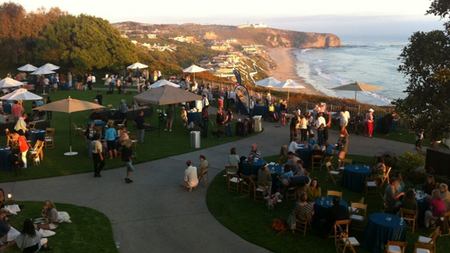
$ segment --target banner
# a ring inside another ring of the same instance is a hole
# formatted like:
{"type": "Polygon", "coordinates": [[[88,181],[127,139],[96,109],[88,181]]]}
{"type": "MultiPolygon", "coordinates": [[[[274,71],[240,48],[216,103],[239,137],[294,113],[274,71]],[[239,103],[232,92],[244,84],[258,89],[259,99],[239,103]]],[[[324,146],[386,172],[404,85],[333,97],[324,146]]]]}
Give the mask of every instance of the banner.
{"type": "Polygon", "coordinates": [[[237,100],[237,108],[241,113],[248,114],[249,112],[249,110],[250,100],[248,91],[245,86],[241,85],[237,85],[235,88],[235,92],[237,100]]]}
{"type": "Polygon", "coordinates": [[[239,69],[235,68],[233,72],[236,78],[237,82],[238,83],[240,84],[238,85],[242,85],[242,81],[241,76],[239,69]]]}

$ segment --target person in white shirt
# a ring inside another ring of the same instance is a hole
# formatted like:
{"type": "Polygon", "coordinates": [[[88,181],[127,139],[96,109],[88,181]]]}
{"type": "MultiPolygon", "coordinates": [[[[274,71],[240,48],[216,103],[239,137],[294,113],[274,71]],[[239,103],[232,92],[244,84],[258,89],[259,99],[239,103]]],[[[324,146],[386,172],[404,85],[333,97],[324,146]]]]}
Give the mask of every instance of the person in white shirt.
{"type": "Polygon", "coordinates": [[[25,120],[27,119],[28,115],[25,113],[23,113],[21,118],[20,116],[14,128],[18,133],[19,130],[23,130],[24,133],[28,132],[27,124],[25,120]]]}
{"type": "Polygon", "coordinates": [[[288,152],[296,153],[298,148],[299,140],[296,136],[290,144],[288,148],[288,152]]]}
{"type": "Polygon", "coordinates": [[[316,121],[316,127],[318,139],[318,142],[319,146],[323,145],[324,143],[324,139],[323,132],[324,134],[324,129],[326,126],[326,122],[324,117],[323,116],[323,112],[319,112],[319,116],[316,121]]]}
{"type": "Polygon", "coordinates": [[[181,187],[188,188],[190,192],[191,191],[198,185],[197,168],[193,166],[192,167],[192,163],[189,159],[186,163],[186,164],[188,167],[185,171],[184,181],[186,181],[181,184],[181,187]]]}

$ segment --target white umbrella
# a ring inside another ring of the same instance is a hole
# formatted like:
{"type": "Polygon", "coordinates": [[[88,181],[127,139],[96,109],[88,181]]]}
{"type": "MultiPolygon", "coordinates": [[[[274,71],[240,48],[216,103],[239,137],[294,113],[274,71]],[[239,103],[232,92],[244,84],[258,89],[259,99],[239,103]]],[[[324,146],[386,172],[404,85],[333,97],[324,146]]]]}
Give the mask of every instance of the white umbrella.
{"type": "Polygon", "coordinates": [[[38,68],[30,64],[27,64],[18,68],[19,71],[29,72],[36,71],[38,68]]]}
{"type": "Polygon", "coordinates": [[[160,80],[156,82],[149,86],[149,88],[155,88],[165,86],[167,85],[178,88],[180,87],[179,85],[166,80],[160,80]]]}
{"type": "Polygon", "coordinates": [[[56,73],[54,71],[46,68],[40,68],[35,71],[30,74],[32,75],[43,75],[56,73]]]}
{"type": "Polygon", "coordinates": [[[267,77],[267,78],[260,80],[256,82],[255,83],[256,86],[269,87],[273,87],[277,86],[280,82],[280,81],[273,77],[267,77]]]}
{"type": "Polygon", "coordinates": [[[285,80],[287,81],[282,82],[275,86],[276,88],[287,89],[288,89],[288,95],[287,99],[289,102],[289,97],[290,89],[298,89],[305,88],[305,86],[301,85],[290,79],[285,80]]]}
{"type": "Polygon", "coordinates": [[[138,62],[135,63],[127,67],[129,69],[133,69],[133,70],[138,68],[141,69],[148,68],[148,65],[143,64],[138,62]]]}
{"type": "Polygon", "coordinates": [[[23,88],[22,88],[15,90],[15,91],[4,96],[0,97],[0,100],[39,100],[44,98],[42,97],[37,95],[23,88]]]}
{"type": "Polygon", "coordinates": [[[40,67],[41,68],[49,69],[50,70],[58,70],[60,67],[50,63],[46,63],[46,64],[40,67]]]}
{"type": "Polygon", "coordinates": [[[11,78],[8,77],[1,80],[0,81],[0,88],[5,88],[18,87],[24,85],[23,83],[15,80],[11,78]]]}
{"type": "Polygon", "coordinates": [[[193,77],[194,82],[195,80],[195,73],[203,72],[207,70],[205,69],[200,67],[194,64],[189,67],[183,70],[184,73],[192,73],[194,74],[193,77]]]}
{"type": "Polygon", "coordinates": [[[364,92],[371,91],[382,90],[382,88],[381,88],[367,84],[356,82],[345,85],[339,86],[332,88],[334,90],[340,90],[351,91],[355,91],[355,101],[357,98],[357,91],[366,91],[364,92]]]}

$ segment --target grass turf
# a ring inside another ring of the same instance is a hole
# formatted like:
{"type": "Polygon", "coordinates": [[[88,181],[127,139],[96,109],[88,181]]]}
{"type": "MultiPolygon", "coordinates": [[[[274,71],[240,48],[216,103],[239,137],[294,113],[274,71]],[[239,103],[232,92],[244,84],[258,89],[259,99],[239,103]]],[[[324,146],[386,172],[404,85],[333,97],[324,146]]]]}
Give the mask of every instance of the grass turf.
{"type": "MultiPolygon", "coordinates": [[[[66,211],[70,216],[72,223],[61,223],[58,228],[53,231],[57,234],[48,238],[48,245],[54,248],[51,252],[59,253],[80,252],[95,252],[114,253],[118,252],[114,242],[111,224],[109,219],[102,213],[90,208],[77,206],[69,204],[55,203],[58,211],[66,211]]],[[[27,218],[40,218],[40,214],[44,204],[43,202],[26,201],[13,202],[24,206],[18,215],[9,216],[10,220],[9,224],[21,232],[23,225],[23,221],[27,218]]],[[[21,252],[16,245],[6,250],[8,253],[21,252]]]]}
{"type": "MultiPolygon", "coordinates": [[[[223,171],[213,179],[208,189],[206,200],[208,208],[214,217],[223,225],[247,241],[255,244],[274,252],[287,253],[301,251],[323,253],[333,252],[336,250],[332,239],[325,240],[319,237],[315,228],[307,231],[306,237],[302,237],[299,233],[291,234],[290,230],[278,236],[275,231],[270,231],[270,226],[273,219],[278,218],[287,218],[294,207],[295,201],[284,201],[276,205],[273,211],[269,211],[264,203],[252,201],[253,196],[248,198],[240,194],[228,191],[223,171]]],[[[352,192],[339,185],[334,185],[331,181],[325,182],[326,172],[323,168],[321,172],[314,171],[310,176],[317,178],[322,189],[322,196],[326,196],[326,190],[337,190],[343,192],[343,199],[350,205],[351,201],[359,201],[361,197],[365,197],[365,202],[368,206],[367,218],[373,213],[379,213],[381,210],[382,201],[379,195],[371,197],[365,196],[364,192],[352,192]]],[[[408,247],[406,252],[413,252],[414,245],[417,241],[419,235],[428,236],[432,230],[420,227],[413,235],[409,231],[407,234],[408,247]]],[[[439,237],[437,240],[437,252],[443,252],[450,247],[450,237],[439,237]]],[[[372,157],[356,156],[347,156],[348,158],[359,161],[369,163],[374,159],[372,157]]],[[[359,242],[363,242],[363,233],[358,231],[351,230],[350,236],[357,238],[359,242]]],[[[276,161],[278,156],[264,158],[268,161],[276,161]]],[[[367,252],[366,250],[356,246],[356,252],[367,252]]]]}

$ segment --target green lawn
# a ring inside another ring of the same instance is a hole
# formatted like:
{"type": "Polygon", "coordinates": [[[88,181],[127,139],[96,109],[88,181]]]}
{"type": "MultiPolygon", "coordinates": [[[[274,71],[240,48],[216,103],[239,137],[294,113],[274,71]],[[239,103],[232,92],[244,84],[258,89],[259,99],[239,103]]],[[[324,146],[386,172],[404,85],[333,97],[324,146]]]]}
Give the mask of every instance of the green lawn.
{"type": "MultiPolygon", "coordinates": [[[[102,213],[87,207],[76,206],[69,204],[55,203],[58,211],[65,211],[69,213],[72,223],[63,223],[55,230],[56,234],[48,238],[48,245],[54,248],[52,252],[58,253],[85,252],[105,252],[117,253],[118,251],[115,245],[110,220],[102,213]]],[[[19,204],[24,206],[19,214],[14,216],[9,216],[10,220],[9,224],[21,232],[23,225],[23,221],[27,218],[39,218],[44,204],[44,202],[22,201],[13,203],[19,204]]],[[[6,250],[6,252],[22,252],[15,246],[6,250]]]]}
{"type": "MultiPolygon", "coordinates": [[[[287,218],[294,207],[295,202],[291,201],[284,201],[276,205],[273,211],[269,211],[264,203],[254,201],[252,196],[248,198],[240,194],[227,191],[226,177],[221,176],[225,173],[223,172],[215,177],[209,186],[206,199],[208,208],[214,217],[223,225],[244,239],[255,244],[274,252],[297,252],[302,249],[311,249],[306,252],[328,253],[336,250],[332,239],[327,240],[320,238],[317,234],[317,230],[308,231],[306,237],[302,237],[299,233],[293,234],[289,231],[277,236],[275,231],[269,231],[272,220],[276,218],[287,218]]],[[[326,196],[326,190],[337,190],[343,192],[343,198],[347,203],[359,201],[361,197],[365,197],[365,203],[368,204],[368,212],[367,217],[372,213],[380,212],[382,203],[380,196],[373,196],[367,197],[364,193],[352,192],[339,185],[334,185],[331,181],[325,182],[325,171],[323,168],[322,172],[313,172],[310,177],[317,178],[322,189],[322,195],[326,196]]],[[[413,234],[408,232],[407,237],[408,245],[407,252],[412,252],[419,235],[427,236],[431,233],[430,229],[421,228],[413,234]]],[[[439,237],[437,240],[437,252],[443,252],[450,247],[450,237],[439,237]]],[[[347,157],[360,161],[371,162],[373,157],[349,156],[347,157]]],[[[363,239],[363,233],[351,230],[350,236],[355,236],[361,243],[363,239]]],[[[275,156],[264,158],[270,161],[275,161],[279,158],[275,156]]],[[[362,248],[356,247],[357,252],[368,252],[362,248]]]]}
{"type": "MultiPolygon", "coordinates": [[[[73,133],[73,128],[71,125],[73,150],[79,153],[76,157],[65,157],[63,153],[69,151],[69,115],[64,113],[53,112],[53,118],[50,126],[55,128],[55,149],[44,149],[44,159],[39,166],[32,166],[32,162],[29,158],[30,167],[17,176],[10,172],[0,172],[0,183],[5,182],[26,180],[40,178],[44,178],[88,172],[93,171],[93,161],[87,157],[87,151],[85,139],[73,133]]],[[[145,143],[135,150],[138,156],[133,162],[140,163],[193,151],[196,149],[190,147],[190,136],[189,131],[181,126],[180,113],[180,109],[178,106],[175,110],[175,117],[173,131],[169,132],[163,131],[166,126],[161,126],[162,130],[147,131],[145,134],[145,143]]],[[[74,91],[61,91],[50,93],[53,102],[70,96],[73,98],[88,101],[93,101],[97,91],[74,91]]],[[[226,137],[219,139],[212,138],[210,134],[208,138],[200,140],[202,149],[238,140],[242,138],[238,136],[226,137]]],[[[117,108],[122,98],[127,99],[127,104],[131,104],[133,95],[120,95],[116,93],[113,95],[105,95],[106,91],[102,91],[103,95],[103,105],[113,104],[117,108]]],[[[89,111],[72,113],[71,117],[73,122],[77,124],[86,126],[91,112],[89,111]]],[[[120,159],[107,159],[105,170],[124,166],[120,159]]],[[[146,122],[154,126],[158,126],[158,117],[156,112],[157,106],[154,109],[154,115],[146,118],[146,122]]],[[[131,135],[136,135],[136,130],[133,126],[133,122],[129,122],[128,127],[131,135]]],[[[26,112],[30,111],[31,106],[31,102],[26,102],[26,112]]],[[[6,143],[6,136],[0,136],[0,143],[6,143]]],[[[215,124],[215,115],[211,115],[211,120],[215,124]]],[[[210,123],[209,132],[211,132],[213,127],[210,123]]],[[[162,105],[160,109],[166,109],[162,105]]]]}

